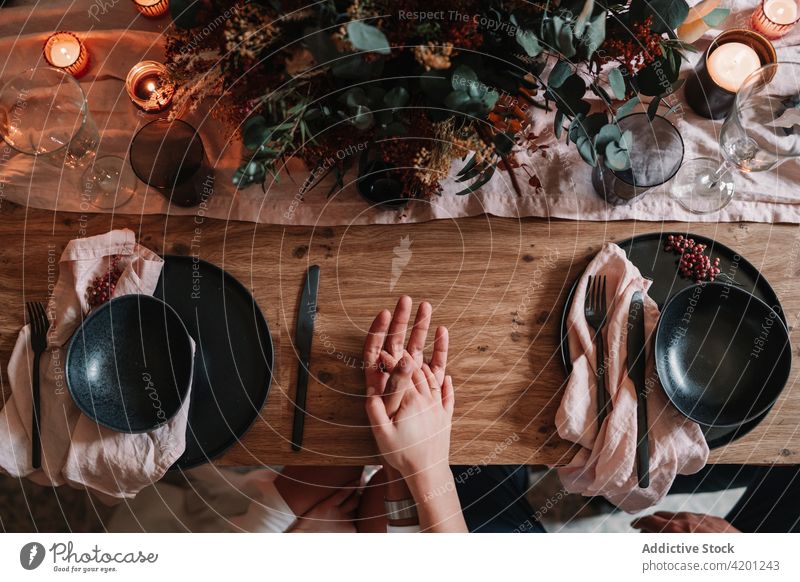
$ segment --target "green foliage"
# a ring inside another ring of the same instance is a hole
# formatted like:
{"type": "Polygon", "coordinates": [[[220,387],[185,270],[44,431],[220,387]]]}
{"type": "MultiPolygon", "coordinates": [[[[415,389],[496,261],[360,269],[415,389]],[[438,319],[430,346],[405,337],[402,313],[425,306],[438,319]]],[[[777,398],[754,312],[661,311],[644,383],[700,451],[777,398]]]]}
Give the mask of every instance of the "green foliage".
{"type": "Polygon", "coordinates": [[[390,53],[390,46],[388,40],[383,32],[375,26],[357,20],[348,22],[347,27],[347,33],[350,41],[355,48],[364,51],[375,52],[386,55],[390,53]]]}

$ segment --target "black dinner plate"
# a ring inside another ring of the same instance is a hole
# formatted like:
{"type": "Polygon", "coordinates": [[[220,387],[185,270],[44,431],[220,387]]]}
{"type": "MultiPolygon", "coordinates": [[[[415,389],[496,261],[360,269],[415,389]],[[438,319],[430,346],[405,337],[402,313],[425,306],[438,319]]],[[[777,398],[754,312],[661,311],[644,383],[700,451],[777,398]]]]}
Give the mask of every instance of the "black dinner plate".
{"type": "MultiPolygon", "coordinates": [[[[786,324],[785,316],[776,293],[769,283],[753,265],[738,253],[723,244],[701,235],[669,231],[648,233],[630,238],[617,243],[626,253],[629,259],[639,270],[643,276],[653,280],[649,293],[661,309],[672,295],[695,284],[693,280],[680,277],[677,266],[678,255],[663,251],[668,234],[681,234],[707,246],[706,253],[713,258],[719,258],[721,274],[718,280],[722,282],[734,281],[740,289],[748,291],[774,309],[786,324]]],[[[769,414],[769,409],[763,415],[738,427],[702,427],[710,449],[723,446],[747,434],[769,414]]],[[[567,375],[572,370],[567,337],[567,317],[580,274],[569,290],[562,315],[560,332],[562,364],[567,375]]]]}
{"type": "Polygon", "coordinates": [[[663,388],[672,403],[684,415],[702,426],[735,427],[758,418],[772,407],[787,383],[791,367],[791,352],[788,331],[778,315],[765,303],[747,292],[723,283],[709,283],[688,288],[674,295],[662,309],[656,332],[654,352],[657,371],[663,388]]]}
{"type": "Polygon", "coordinates": [[[185,451],[171,469],[187,469],[204,463],[220,455],[237,442],[249,429],[258,417],[267,397],[271,383],[274,359],[272,341],[267,322],[250,292],[234,277],[215,265],[194,257],[182,256],[166,256],[160,280],[154,294],[176,310],[196,343],[195,370],[191,392],[185,451]]]}

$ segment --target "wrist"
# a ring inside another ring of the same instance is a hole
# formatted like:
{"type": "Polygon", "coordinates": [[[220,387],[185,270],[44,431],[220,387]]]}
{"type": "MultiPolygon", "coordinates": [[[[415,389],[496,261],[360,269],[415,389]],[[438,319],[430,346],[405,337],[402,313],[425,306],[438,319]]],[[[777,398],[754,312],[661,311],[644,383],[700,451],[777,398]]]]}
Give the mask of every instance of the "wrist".
{"type": "Polygon", "coordinates": [[[418,504],[424,503],[434,497],[450,492],[455,491],[455,485],[452,473],[449,466],[446,462],[442,462],[428,467],[423,470],[411,472],[405,478],[406,483],[414,498],[418,504]]]}

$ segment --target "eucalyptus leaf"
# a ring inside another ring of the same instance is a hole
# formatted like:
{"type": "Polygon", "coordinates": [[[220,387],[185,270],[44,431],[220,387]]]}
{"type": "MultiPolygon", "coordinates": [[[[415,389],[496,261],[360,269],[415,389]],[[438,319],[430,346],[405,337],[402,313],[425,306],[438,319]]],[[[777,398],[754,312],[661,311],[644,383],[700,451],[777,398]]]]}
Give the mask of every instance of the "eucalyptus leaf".
{"type": "Polygon", "coordinates": [[[454,69],[451,79],[451,85],[453,90],[467,91],[471,85],[475,85],[478,84],[478,77],[474,70],[468,66],[464,65],[459,65],[454,69]]]}
{"type": "Polygon", "coordinates": [[[388,40],[383,32],[376,27],[361,21],[356,20],[348,22],[347,27],[347,32],[348,38],[354,47],[359,50],[375,52],[386,55],[391,53],[388,40]]]}
{"type": "Polygon", "coordinates": [[[629,17],[632,22],[643,22],[648,16],[652,16],[652,24],[651,29],[657,33],[664,33],[673,31],[684,22],[689,12],[689,6],[685,0],[632,0],[629,9],[629,17]]]}
{"type": "Polygon", "coordinates": [[[401,86],[398,86],[393,88],[384,95],[383,101],[386,106],[395,109],[405,107],[408,103],[410,99],[410,95],[407,89],[401,86]]]}
{"type": "Polygon", "coordinates": [[[621,119],[627,115],[630,115],[639,103],[639,95],[630,99],[617,109],[617,112],[615,116],[618,120],[621,119]]]}
{"type": "Polygon", "coordinates": [[[454,111],[463,111],[465,106],[472,100],[467,93],[459,90],[460,91],[453,91],[445,98],[444,103],[447,108],[454,111]]]}
{"type": "Polygon", "coordinates": [[[597,151],[604,151],[608,144],[613,141],[619,141],[622,136],[619,126],[615,123],[610,123],[603,126],[595,136],[594,139],[594,144],[597,151]]]}
{"type": "Polygon", "coordinates": [[[564,114],[561,110],[557,110],[554,117],[554,132],[556,139],[560,139],[562,135],[563,131],[564,114]]]}
{"type": "Polygon", "coordinates": [[[355,127],[360,130],[366,130],[372,127],[374,123],[374,117],[372,111],[367,107],[360,105],[356,106],[354,116],[348,121],[355,127]]]}
{"type": "Polygon", "coordinates": [[[548,86],[556,89],[562,86],[566,80],[573,72],[572,68],[568,61],[564,60],[559,60],[550,72],[548,79],[548,86]]]}
{"type": "Polygon", "coordinates": [[[515,37],[517,42],[529,57],[536,57],[543,52],[543,48],[539,40],[535,34],[531,31],[518,28],[515,37]]]}
{"type": "Polygon", "coordinates": [[[589,23],[581,40],[587,54],[587,59],[590,59],[596,50],[602,45],[605,40],[606,28],[606,21],[607,15],[606,11],[602,11],[593,19],[589,23]]]}
{"type": "Polygon", "coordinates": [[[615,171],[622,171],[630,169],[630,157],[628,149],[621,147],[618,141],[612,141],[607,144],[605,151],[604,162],[607,167],[615,171]]]}
{"type": "Polygon", "coordinates": [[[594,167],[596,164],[596,152],[592,144],[591,140],[585,137],[581,137],[581,138],[576,145],[579,153],[586,163],[594,167]]]}
{"type": "Polygon", "coordinates": [[[648,120],[652,121],[658,112],[659,107],[661,102],[661,96],[656,96],[658,97],[653,98],[648,106],[647,111],[648,120]]]}
{"type": "Polygon", "coordinates": [[[583,7],[576,20],[574,26],[574,33],[576,37],[580,38],[585,30],[586,24],[594,9],[594,0],[585,0],[583,7]]]}
{"type": "Polygon", "coordinates": [[[618,99],[624,99],[626,94],[625,82],[624,77],[619,67],[609,70],[608,78],[610,86],[614,95],[618,99]]]}

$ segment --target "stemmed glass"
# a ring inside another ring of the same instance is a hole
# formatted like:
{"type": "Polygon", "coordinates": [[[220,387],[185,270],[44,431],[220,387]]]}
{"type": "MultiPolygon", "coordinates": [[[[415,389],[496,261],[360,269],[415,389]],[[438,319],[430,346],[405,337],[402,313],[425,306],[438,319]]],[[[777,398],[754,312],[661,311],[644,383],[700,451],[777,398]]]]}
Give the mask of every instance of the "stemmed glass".
{"type": "Polygon", "coordinates": [[[733,169],[745,172],[758,172],[771,170],[786,160],[800,156],[800,63],[780,62],[766,65],[748,77],[738,91],[732,108],[720,131],[720,146],[723,158],[721,163],[711,158],[697,158],[685,164],[676,176],[671,188],[671,195],[687,210],[696,214],[704,214],[721,210],[732,200],[735,190],[733,169]]]}

